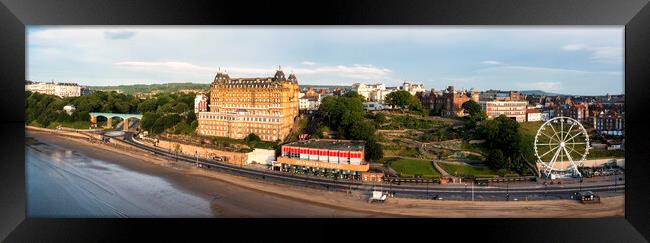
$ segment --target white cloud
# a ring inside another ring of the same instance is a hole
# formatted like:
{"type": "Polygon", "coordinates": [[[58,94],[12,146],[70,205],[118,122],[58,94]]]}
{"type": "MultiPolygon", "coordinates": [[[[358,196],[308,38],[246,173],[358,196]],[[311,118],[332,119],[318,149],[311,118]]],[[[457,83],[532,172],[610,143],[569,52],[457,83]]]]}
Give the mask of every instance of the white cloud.
{"type": "Polygon", "coordinates": [[[387,79],[392,72],[392,70],[385,68],[381,68],[370,65],[355,64],[351,66],[340,65],[334,66],[327,66],[310,69],[295,69],[296,75],[304,74],[308,75],[313,74],[329,74],[342,77],[358,79],[387,79]]]}
{"type": "Polygon", "coordinates": [[[562,47],[563,50],[571,51],[582,50],[587,49],[587,46],[582,44],[570,44],[562,47]]]}
{"type": "Polygon", "coordinates": [[[534,90],[551,91],[557,91],[561,90],[561,83],[559,82],[534,82],[530,83],[517,83],[517,86],[522,89],[534,90]]]}
{"type": "MultiPolygon", "coordinates": [[[[165,73],[184,74],[196,76],[214,75],[219,69],[229,73],[234,77],[241,75],[252,76],[250,75],[267,76],[271,76],[275,73],[275,69],[269,68],[243,67],[218,67],[197,65],[185,62],[176,62],[174,61],[162,62],[123,61],[114,63],[115,67],[157,73],[165,73]]],[[[313,75],[322,74],[335,76],[344,78],[361,79],[387,79],[392,72],[392,70],[385,68],[379,68],[372,65],[367,65],[355,64],[351,66],[340,65],[334,66],[326,66],[314,68],[296,68],[288,67],[284,70],[292,70],[297,76],[304,75],[313,75]]]]}
{"type": "Polygon", "coordinates": [[[105,38],[114,40],[127,39],[131,38],[132,37],[137,33],[133,31],[122,30],[118,30],[116,31],[105,31],[104,34],[105,38]]]}
{"type": "Polygon", "coordinates": [[[616,64],[618,63],[622,63],[622,61],[624,53],[623,48],[617,47],[597,47],[599,48],[594,48],[592,55],[592,59],[598,62],[608,63],[612,63],[616,64]]]}
{"type": "Polygon", "coordinates": [[[560,81],[565,92],[613,89],[618,90],[622,79],[622,67],[605,67],[608,72],[603,72],[602,66],[593,64],[610,60],[622,60],[622,48],[607,48],[622,46],[623,27],[536,27],[530,28],[510,27],[506,28],[402,26],[396,27],[284,27],[250,26],[245,28],[233,27],[191,27],[69,26],[65,27],[47,26],[30,26],[28,33],[28,77],[37,80],[80,80],[89,84],[126,84],[136,81],[167,82],[189,81],[194,82],[210,82],[219,68],[234,77],[271,77],[280,63],[287,74],[294,71],[301,83],[339,84],[361,82],[382,82],[392,85],[398,78],[429,82],[425,85],[440,88],[458,82],[455,87],[498,88],[505,89],[516,88],[516,82],[535,82],[560,81]],[[516,66],[507,63],[513,55],[517,59],[533,58],[538,66],[574,67],[579,70],[516,66]],[[111,35],[124,38],[119,40],[107,38],[111,35]],[[259,36],[265,36],[265,41],[260,42],[259,36]],[[128,39],[129,32],[136,33],[128,39]],[[237,38],[222,38],[233,35],[237,38]],[[355,63],[374,63],[364,65],[355,63]],[[477,66],[482,69],[471,70],[477,66]]]}
{"type": "Polygon", "coordinates": [[[504,63],[501,62],[492,60],[489,60],[481,62],[482,64],[493,65],[499,65],[504,63]]]}
{"type": "Polygon", "coordinates": [[[579,70],[572,69],[552,68],[545,67],[525,66],[505,65],[507,66],[492,67],[488,68],[480,69],[476,72],[482,73],[480,72],[501,72],[506,73],[510,71],[520,71],[541,73],[556,74],[604,74],[615,75],[619,75],[623,72],[598,72],[579,70]]]}
{"type": "Polygon", "coordinates": [[[563,50],[570,51],[587,51],[591,52],[591,59],[596,62],[605,63],[610,63],[617,64],[622,62],[623,54],[623,48],[621,47],[607,46],[595,47],[587,45],[581,44],[570,44],[562,47],[563,50]]]}

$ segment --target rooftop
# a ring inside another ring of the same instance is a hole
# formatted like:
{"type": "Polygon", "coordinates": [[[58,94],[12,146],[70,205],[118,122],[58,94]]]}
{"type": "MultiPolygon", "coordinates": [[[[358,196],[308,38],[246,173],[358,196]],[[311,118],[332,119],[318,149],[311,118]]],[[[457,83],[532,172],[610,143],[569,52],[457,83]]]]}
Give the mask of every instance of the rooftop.
{"type": "Polygon", "coordinates": [[[297,79],[295,74],[290,74],[289,79],[286,79],[284,74],[281,70],[277,70],[273,77],[260,77],[238,78],[231,78],[227,73],[223,73],[220,71],[217,73],[214,79],[214,82],[219,82],[231,84],[267,84],[275,82],[286,81],[297,83],[297,79]]]}
{"type": "Polygon", "coordinates": [[[540,113],[540,110],[536,109],[527,109],[527,113],[540,113]]]}
{"type": "Polygon", "coordinates": [[[365,141],[353,140],[345,140],[323,139],[311,139],[309,140],[304,140],[291,143],[284,145],[290,146],[325,149],[340,150],[363,151],[365,145],[365,141]]]}

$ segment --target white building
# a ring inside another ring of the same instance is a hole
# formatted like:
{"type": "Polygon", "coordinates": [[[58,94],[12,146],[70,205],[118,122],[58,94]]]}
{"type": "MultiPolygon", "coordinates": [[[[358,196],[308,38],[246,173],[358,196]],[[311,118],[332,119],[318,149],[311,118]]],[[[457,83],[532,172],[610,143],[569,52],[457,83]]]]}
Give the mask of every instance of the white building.
{"type": "Polygon", "coordinates": [[[73,105],[69,105],[71,104],[64,106],[63,109],[68,115],[72,115],[72,114],[76,109],[77,108],[73,105]]]}
{"type": "Polygon", "coordinates": [[[299,109],[302,110],[306,110],[308,107],[309,103],[308,98],[303,96],[299,98],[299,109]]]}
{"type": "Polygon", "coordinates": [[[201,94],[197,94],[194,101],[194,111],[195,113],[202,112],[207,112],[208,110],[208,99],[206,95],[201,94]]]}
{"type": "Polygon", "coordinates": [[[77,97],[81,96],[81,86],[75,83],[57,83],[54,88],[54,95],[56,95],[60,97],[77,97]]]}
{"type": "Polygon", "coordinates": [[[28,91],[45,94],[50,95],[54,95],[55,85],[54,81],[50,83],[42,82],[32,82],[34,83],[29,83],[25,85],[25,90],[28,91]]]}
{"type": "Polygon", "coordinates": [[[44,82],[32,82],[25,85],[25,90],[28,91],[46,94],[49,95],[55,95],[61,97],[76,97],[81,96],[81,86],[75,83],[60,83],[48,82],[50,83],[44,82]]]}
{"type": "Polygon", "coordinates": [[[415,95],[418,92],[424,92],[426,91],[423,84],[415,84],[408,81],[404,81],[403,85],[398,89],[408,91],[411,95],[415,95]]]}
{"type": "Polygon", "coordinates": [[[535,109],[527,109],[526,116],[526,121],[529,122],[541,121],[542,119],[542,114],[539,110],[535,109]]]}
{"type": "Polygon", "coordinates": [[[299,99],[299,109],[302,110],[318,110],[318,109],[320,105],[320,101],[321,101],[320,97],[312,96],[304,96],[300,98],[299,99]]]}
{"type": "Polygon", "coordinates": [[[526,115],[526,110],[528,102],[524,101],[479,101],[479,103],[489,119],[493,119],[501,115],[515,119],[518,122],[525,122],[527,118],[526,115]]]}
{"type": "Polygon", "coordinates": [[[365,97],[366,101],[383,103],[385,99],[386,95],[392,92],[397,91],[397,88],[388,88],[383,84],[372,84],[356,83],[352,85],[352,90],[365,97]]]}

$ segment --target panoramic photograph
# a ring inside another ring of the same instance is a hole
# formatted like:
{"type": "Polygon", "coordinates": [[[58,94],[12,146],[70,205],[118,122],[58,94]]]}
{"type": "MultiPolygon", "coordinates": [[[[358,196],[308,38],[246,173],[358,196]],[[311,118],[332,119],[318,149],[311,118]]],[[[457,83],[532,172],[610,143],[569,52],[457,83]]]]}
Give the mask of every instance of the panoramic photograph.
{"type": "Polygon", "coordinates": [[[625,170],[624,26],[515,27],[511,26],[301,26],[57,26],[31,25],[26,28],[25,132],[26,216],[33,218],[369,218],[399,217],[458,218],[595,218],[624,216],[625,170]]]}

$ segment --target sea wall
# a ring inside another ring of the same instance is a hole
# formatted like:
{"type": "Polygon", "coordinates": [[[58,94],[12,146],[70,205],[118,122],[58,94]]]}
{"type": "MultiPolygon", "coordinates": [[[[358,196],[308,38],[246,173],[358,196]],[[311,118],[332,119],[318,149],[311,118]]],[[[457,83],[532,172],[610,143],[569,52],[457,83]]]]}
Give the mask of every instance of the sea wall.
{"type": "MultiPolygon", "coordinates": [[[[197,155],[202,158],[207,158],[211,159],[215,156],[226,157],[226,162],[229,163],[239,165],[248,164],[248,154],[244,153],[231,152],[210,148],[193,145],[172,141],[161,139],[159,139],[156,147],[164,149],[173,152],[178,152],[186,155],[193,156],[197,155]]],[[[154,146],[153,144],[144,140],[139,140],[140,142],[145,144],[149,146],[154,146]]]]}

